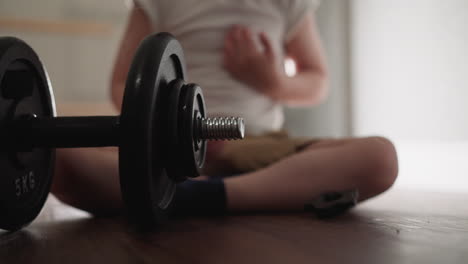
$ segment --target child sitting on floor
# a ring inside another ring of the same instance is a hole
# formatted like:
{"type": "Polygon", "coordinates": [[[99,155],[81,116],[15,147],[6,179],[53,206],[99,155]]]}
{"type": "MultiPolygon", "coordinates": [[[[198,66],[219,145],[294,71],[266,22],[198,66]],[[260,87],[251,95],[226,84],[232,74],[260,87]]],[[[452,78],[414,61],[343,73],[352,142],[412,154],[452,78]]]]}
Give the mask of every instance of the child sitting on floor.
{"type": "MultiPolygon", "coordinates": [[[[143,38],[154,32],[167,31],[174,35],[182,45],[187,63],[189,81],[199,84],[203,89],[209,115],[221,115],[240,116],[246,119],[247,137],[244,141],[210,144],[205,174],[211,176],[199,181],[189,181],[180,185],[175,198],[175,210],[191,208],[198,212],[228,212],[257,210],[303,210],[305,204],[325,192],[358,189],[360,201],[370,198],[388,189],[396,179],[398,170],[396,151],[392,143],[387,139],[380,137],[333,139],[292,138],[282,131],[283,119],[282,105],[316,105],[326,98],[328,77],[324,57],[314,19],[315,1],[309,0],[138,0],[131,11],[128,24],[117,59],[112,81],[112,100],[120,108],[127,74],[134,52],[143,38]],[[283,65],[286,56],[295,62],[297,73],[293,76],[286,76],[283,65]],[[222,178],[218,175],[236,175],[231,177],[222,178]],[[208,201],[217,201],[215,206],[208,201]]],[[[53,191],[63,201],[92,212],[116,211],[122,208],[118,177],[117,153],[95,149],[58,150],[58,165],[53,191]],[[95,196],[85,195],[91,191],[95,196]]]]}

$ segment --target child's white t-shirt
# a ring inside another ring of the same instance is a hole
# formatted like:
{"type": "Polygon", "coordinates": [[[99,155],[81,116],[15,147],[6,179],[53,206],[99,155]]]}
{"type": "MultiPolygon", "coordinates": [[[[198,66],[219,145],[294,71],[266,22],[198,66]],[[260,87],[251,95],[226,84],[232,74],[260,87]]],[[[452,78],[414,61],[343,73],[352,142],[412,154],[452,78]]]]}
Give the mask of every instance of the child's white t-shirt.
{"type": "Polygon", "coordinates": [[[255,31],[264,31],[272,42],[273,47],[279,56],[284,57],[284,46],[303,17],[318,5],[317,0],[136,0],[150,18],[154,32],[166,31],[174,35],[182,45],[187,65],[188,81],[196,83],[202,88],[209,116],[219,115],[244,117],[246,124],[246,133],[254,134],[281,129],[284,119],[282,106],[273,100],[231,77],[222,65],[224,36],[229,28],[234,24],[245,25],[255,31]]]}

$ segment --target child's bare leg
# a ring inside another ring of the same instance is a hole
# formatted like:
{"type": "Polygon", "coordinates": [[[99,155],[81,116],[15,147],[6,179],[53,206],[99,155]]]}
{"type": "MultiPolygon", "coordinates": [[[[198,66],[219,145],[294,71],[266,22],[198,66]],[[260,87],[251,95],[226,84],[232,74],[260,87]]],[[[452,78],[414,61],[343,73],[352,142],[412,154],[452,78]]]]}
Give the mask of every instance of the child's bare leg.
{"type": "Polygon", "coordinates": [[[76,207],[92,213],[99,214],[115,213],[120,211],[123,206],[120,189],[118,166],[118,154],[116,149],[90,148],[84,148],[80,149],[61,149],[57,150],[56,169],[51,192],[64,202],[76,207]]]}
{"type": "MultiPolygon", "coordinates": [[[[227,207],[228,211],[263,210],[302,210],[305,203],[325,192],[347,190],[355,188],[359,190],[361,200],[367,199],[384,191],[390,187],[396,178],[398,169],[396,153],[392,143],[382,138],[374,137],[370,138],[337,140],[327,140],[311,145],[299,153],[286,158],[264,169],[230,178],[225,179],[225,187],[227,195],[227,207]]],[[[119,211],[123,208],[119,185],[118,168],[118,157],[116,152],[97,149],[72,149],[58,151],[56,174],[52,190],[57,197],[67,203],[90,212],[100,214],[119,211]]]]}
{"type": "Polygon", "coordinates": [[[266,168],[257,171],[226,179],[225,183],[228,202],[227,206],[229,211],[246,210],[302,210],[305,203],[325,192],[332,191],[343,191],[355,188],[359,190],[361,200],[372,197],[388,189],[396,179],[398,170],[396,152],[392,143],[384,138],[373,137],[369,138],[337,140],[327,140],[311,145],[299,153],[286,158],[266,168]]]}

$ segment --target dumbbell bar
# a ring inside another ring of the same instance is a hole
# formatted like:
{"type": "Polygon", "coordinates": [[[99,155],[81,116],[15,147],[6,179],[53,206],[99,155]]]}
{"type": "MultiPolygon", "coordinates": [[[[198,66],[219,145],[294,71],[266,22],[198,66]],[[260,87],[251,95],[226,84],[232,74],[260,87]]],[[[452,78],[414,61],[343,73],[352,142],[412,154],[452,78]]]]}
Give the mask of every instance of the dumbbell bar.
{"type": "MultiPolygon", "coordinates": [[[[38,117],[33,114],[21,116],[16,120],[11,121],[5,129],[5,135],[9,140],[4,148],[20,152],[30,151],[35,148],[73,148],[94,147],[119,146],[120,136],[120,131],[119,116],[88,116],[56,117],[52,118],[46,117],[38,117]]],[[[240,139],[244,137],[244,126],[242,118],[229,117],[199,118],[194,121],[196,122],[195,131],[193,130],[194,140],[223,140],[240,139]]]]}
{"type": "Polygon", "coordinates": [[[47,74],[35,52],[24,42],[15,38],[0,38],[0,174],[0,228],[10,230],[18,229],[33,220],[42,208],[50,188],[54,166],[54,147],[84,147],[119,146],[119,164],[120,184],[129,219],[140,226],[151,227],[163,220],[175,190],[175,184],[188,178],[198,176],[204,161],[207,139],[242,138],[244,131],[243,120],[238,118],[206,118],[205,106],[201,89],[195,84],[185,84],[185,65],[181,46],[170,34],[162,33],[145,38],[137,50],[128,74],[121,115],[96,117],[56,117],[53,94],[47,74]]]}

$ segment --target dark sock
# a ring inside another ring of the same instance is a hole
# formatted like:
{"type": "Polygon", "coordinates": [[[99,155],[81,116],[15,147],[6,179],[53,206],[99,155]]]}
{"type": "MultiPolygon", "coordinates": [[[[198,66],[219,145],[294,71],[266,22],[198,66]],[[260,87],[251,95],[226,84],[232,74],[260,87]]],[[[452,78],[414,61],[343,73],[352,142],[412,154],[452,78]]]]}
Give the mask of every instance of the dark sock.
{"type": "Polygon", "coordinates": [[[224,183],[222,179],[210,179],[208,180],[188,180],[177,185],[175,194],[171,206],[170,212],[171,216],[211,216],[224,214],[226,210],[226,196],[224,183]]]}

